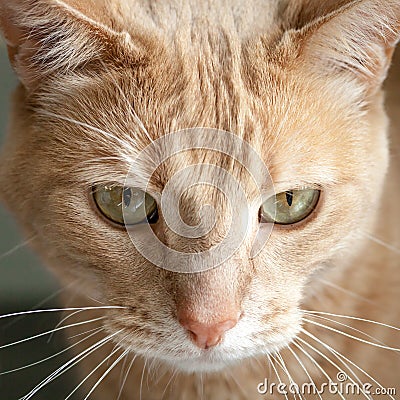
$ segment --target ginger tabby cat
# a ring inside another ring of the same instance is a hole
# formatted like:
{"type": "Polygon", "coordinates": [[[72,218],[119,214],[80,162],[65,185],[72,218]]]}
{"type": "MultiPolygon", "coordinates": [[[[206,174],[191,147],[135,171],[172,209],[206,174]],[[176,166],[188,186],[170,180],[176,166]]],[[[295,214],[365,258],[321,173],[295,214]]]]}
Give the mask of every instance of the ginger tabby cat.
{"type": "MultiPolygon", "coordinates": [[[[386,107],[391,120],[390,136],[382,89],[400,33],[400,2],[396,0],[290,0],[254,1],[50,0],[0,0],[0,25],[20,84],[14,96],[10,132],[0,157],[0,196],[44,261],[68,287],[63,303],[82,312],[68,311],[71,335],[98,328],[75,348],[82,380],[82,398],[161,400],[199,399],[218,400],[285,398],[273,384],[313,383],[317,389],[327,383],[372,384],[371,398],[396,398],[394,394],[378,395],[385,387],[400,390],[399,324],[400,182],[400,59],[395,61],[387,85],[386,107]]],[[[357,394],[325,389],[322,394],[302,393],[303,398],[344,399],[370,398],[366,386],[357,394]]],[[[44,380],[23,399],[38,398],[49,379],[44,380]]]]}

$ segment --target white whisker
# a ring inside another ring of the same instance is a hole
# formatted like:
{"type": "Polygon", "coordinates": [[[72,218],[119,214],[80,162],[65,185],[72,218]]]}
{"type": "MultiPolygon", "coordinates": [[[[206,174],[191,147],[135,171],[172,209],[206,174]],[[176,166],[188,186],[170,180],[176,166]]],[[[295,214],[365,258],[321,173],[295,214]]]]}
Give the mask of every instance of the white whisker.
{"type": "Polygon", "coordinates": [[[120,387],[124,376],[124,373],[128,362],[128,358],[127,356],[124,360],[124,361],[120,369],[119,384],[120,387]]]}
{"type": "Polygon", "coordinates": [[[326,280],[319,278],[317,279],[325,285],[335,289],[352,297],[359,300],[364,301],[371,304],[374,304],[374,302],[353,292],[326,280]]]}
{"type": "MultiPolygon", "coordinates": [[[[42,306],[48,302],[49,301],[53,299],[66,290],[74,285],[77,281],[73,281],[58,290],[57,290],[53,293],[34,305],[31,310],[34,310],[42,306]]],[[[20,315],[19,317],[9,322],[5,325],[5,329],[12,326],[25,316],[26,315],[20,315]]],[[[1,314],[0,317],[1,319],[1,314]]]]}
{"type": "Polygon", "coordinates": [[[369,234],[364,232],[360,232],[361,234],[370,240],[393,252],[397,254],[400,254],[400,249],[391,244],[389,244],[380,239],[373,236],[369,234]]]}
{"type": "Polygon", "coordinates": [[[49,383],[56,379],[63,374],[73,367],[81,361],[92,353],[100,348],[105,344],[109,342],[113,337],[122,332],[122,329],[102,339],[88,348],[83,351],[64,364],[39,383],[39,384],[26,395],[18,400],[27,400],[31,399],[34,395],[49,383]]]}
{"type": "Polygon", "coordinates": [[[121,385],[117,399],[118,400],[120,400],[121,394],[122,396],[123,390],[124,388],[130,372],[135,361],[137,356],[135,355],[134,354],[132,361],[131,361],[127,370],[124,378],[121,385]]]}
{"type": "MultiPolygon", "coordinates": [[[[121,346],[117,345],[106,358],[105,358],[76,386],[64,400],[68,400],[75,393],[102,365],[110,360],[114,354],[115,354],[121,350],[121,346]]],[[[90,395],[96,388],[100,382],[99,380],[94,387],[93,387],[89,393],[86,398],[88,398],[90,395]]],[[[125,338],[118,342],[121,343],[125,338]]],[[[129,350],[127,350],[122,354],[124,354],[129,350]]]]}
{"type": "MultiPolygon", "coordinates": [[[[329,349],[338,357],[339,360],[341,358],[345,360],[345,361],[349,363],[356,368],[373,382],[377,385],[382,389],[385,390],[385,388],[374,378],[362,368],[360,367],[352,361],[339,352],[332,348],[329,349]]],[[[389,394],[388,395],[392,400],[396,400],[394,397],[389,394]]]]}
{"type": "MultiPolygon", "coordinates": [[[[270,365],[271,365],[278,380],[281,385],[283,384],[283,383],[277,370],[277,369],[274,364],[271,360],[272,355],[268,354],[267,357],[269,361],[270,365]]],[[[285,393],[284,395],[286,400],[289,400],[287,394],[285,393]]]]}
{"type": "Polygon", "coordinates": [[[378,343],[382,345],[387,346],[387,344],[374,337],[359,329],[353,327],[347,324],[342,323],[333,319],[313,314],[308,314],[309,317],[317,318],[323,320],[328,321],[347,328],[353,331],[361,334],[370,339],[374,340],[378,343]]]}
{"type": "Polygon", "coordinates": [[[78,334],[73,335],[68,337],[69,340],[72,339],[88,334],[98,330],[104,330],[104,328],[102,327],[100,328],[94,328],[78,334]]]}
{"type": "MultiPolygon", "coordinates": [[[[55,328],[56,329],[60,326],[67,320],[77,314],[85,310],[79,310],[70,314],[65,317],[59,322],[57,324],[55,328]]],[[[54,335],[55,331],[51,333],[48,340],[47,339],[47,343],[50,343],[54,335]]]]}
{"type": "Polygon", "coordinates": [[[203,374],[201,371],[199,376],[200,382],[200,400],[203,400],[204,398],[204,383],[203,374]]]}
{"type": "Polygon", "coordinates": [[[142,400],[142,393],[144,377],[145,371],[146,369],[147,359],[145,359],[143,368],[141,376],[140,385],[140,400],[142,400]]]}
{"type": "MultiPolygon", "coordinates": [[[[308,378],[312,384],[314,389],[316,389],[317,388],[314,381],[306,368],[304,364],[297,355],[293,349],[289,346],[288,348],[291,353],[297,361],[306,374],[308,378]]],[[[320,400],[322,400],[322,398],[319,392],[317,390],[318,397],[319,395],[320,400]]]]}
{"type": "Polygon", "coordinates": [[[101,317],[94,319],[77,323],[68,325],[54,329],[44,332],[41,333],[21,340],[4,345],[0,346],[0,349],[2,349],[17,345],[25,342],[30,341],[43,336],[50,334],[50,333],[66,329],[72,327],[79,326],[81,325],[99,321],[100,320],[102,320],[106,317],[101,317]]]}
{"type": "MultiPolygon", "coordinates": [[[[286,374],[289,379],[290,385],[295,384],[295,382],[292,377],[280,353],[278,352],[276,355],[280,361],[280,364],[286,374]]],[[[296,398],[296,394],[298,395],[300,399],[303,399],[303,397],[300,392],[296,392],[298,393],[294,393],[294,398],[296,398]]]]}
{"type": "MultiPolygon", "coordinates": [[[[356,378],[359,383],[360,383],[361,387],[363,387],[363,383],[353,371],[349,367],[343,360],[344,360],[349,363],[356,368],[362,373],[375,383],[382,389],[384,389],[384,387],[374,378],[363,369],[356,364],[352,361],[344,356],[344,355],[325,343],[324,343],[319,339],[306,330],[303,330],[303,333],[310,337],[322,345],[328,350],[351,371],[356,378]]],[[[392,400],[396,400],[389,394],[388,395],[392,400]]],[[[367,395],[363,392],[363,393],[368,399],[367,395]]]]}
{"type": "MultiPolygon", "coordinates": [[[[297,339],[315,352],[328,362],[328,363],[336,368],[338,372],[342,372],[342,368],[328,357],[309,343],[299,337],[297,339]]],[[[358,382],[362,385],[361,381],[358,377],[352,370],[347,367],[350,372],[354,375],[358,382]]],[[[349,380],[356,385],[358,384],[349,376],[349,380]]],[[[309,336],[309,332],[305,331],[307,330],[302,330],[303,333],[309,336]]],[[[370,398],[364,393],[366,392],[362,391],[363,395],[368,399],[370,398]]],[[[338,392],[340,393],[342,399],[345,400],[342,393],[338,392]]],[[[323,342],[321,343],[318,340],[317,342],[321,344],[325,347],[323,342]]],[[[329,378],[330,380],[331,382],[331,378],[329,378]]],[[[345,365],[346,367],[346,364],[342,364],[345,365]]]]}
{"type": "MultiPolygon", "coordinates": [[[[62,354],[77,346],[79,344],[87,340],[91,337],[103,330],[103,328],[97,328],[96,327],[95,332],[74,344],[62,350],[55,354],[41,360],[22,367],[16,368],[8,371],[2,372],[0,373],[0,377],[1,375],[5,375],[19,371],[41,364],[62,354]]],[[[88,333],[90,332],[86,332],[84,333],[88,333]]]]}
{"type": "MultiPolygon", "coordinates": [[[[321,372],[327,379],[328,383],[329,382],[333,381],[332,377],[330,377],[327,373],[321,366],[300,344],[293,341],[293,343],[302,353],[306,355],[321,372]]],[[[345,399],[342,393],[338,393],[342,399],[342,400],[346,400],[345,399]]]]}
{"type": "Polygon", "coordinates": [[[164,389],[160,400],[164,399],[164,397],[167,392],[168,388],[175,377],[177,372],[176,368],[173,368],[173,371],[164,389]]]}
{"type": "MultiPolygon", "coordinates": [[[[100,378],[92,388],[85,398],[83,399],[86,400],[90,397],[90,396],[96,389],[105,378],[118,363],[129,353],[129,350],[125,350],[112,364],[100,378]]],[[[116,349],[119,350],[121,349],[116,349]]]]}
{"type": "Polygon", "coordinates": [[[316,311],[304,310],[302,311],[308,314],[317,314],[324,315],[341,318],[359,321],[363,322],[370,323],[384,327],[390,328],[400,332],[400,328],[383,323],[376,321],[362,318],[358,317],[344,315],[331,313],[316,311]]]}
{"type": "Polygon", "coordinates": [[[26,315],[42,313],[53,312],[75,311],[82,310],[87,310],[108,309],[127,309],[127,307],[117,306],[98,306],[94,307],[90,307],[70,308],[60,308],[52,309],[32,310],[20,312],[16,312],[4,315],[0,315],[0,319],[14,317],[22,315],[26,315]]]}
{"type": "Polygon", "coordinates": [[[391,347],[368,341],[355,336],[339,330],[317,322],[304,318],[303,317],[303,321],[323,328],[328,330],[339,334],[350,338],[363,343],[368,344],[372,346],[380,348],[397,352],[400,352],[400,349],[398,348],[391,347]]]}
{"type": "Polygon", "coordinates": [[[22,248],[23,248],[30,244],[38,235],[35,235],[30,238],[16,245],[12,248],[4,253],[0,255],[0,260],[1,260],[11,255],[16,252],[22,248]]]}

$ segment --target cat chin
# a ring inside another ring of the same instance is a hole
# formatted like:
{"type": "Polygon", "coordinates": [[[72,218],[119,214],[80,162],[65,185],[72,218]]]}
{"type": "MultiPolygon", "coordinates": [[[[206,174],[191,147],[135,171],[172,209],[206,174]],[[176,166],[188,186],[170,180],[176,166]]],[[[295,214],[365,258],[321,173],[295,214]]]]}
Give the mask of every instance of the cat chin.
{"type": "Polygon", "coordinates": [[[185,360],[180,360],[174,363],[166,362],[169,367],[172,367],[180,372],[185,374],[208,373],[219,372],[236,365],[243,361],[242,359],[221,360],[215,360],[203,358],[197,358],[199,359],[185,360]]]}
{"type": "Polygon", "coordinates": [[[170,358],[158,357],[153,360],[162,363],[166,369],[171,369],[179,372],[183,374],[210,373],[222,371],[230,367],[233,367],[249,357],[243,358],[236,358],[230,357],[225,359],[220,356],[218,357],[206,354],[204,356],[189,358],[186,359],[182,358],[170,358]]]}
{"type": "Polygon", "coordinates": [[[160,362],[168,369],[172,369],[184,374],[208,373],[221,372],[229,368],[234,367],[239,364],[255,357],[267,357],[278,352],[287,346],[290,342],[286,341],[280,345],[273,344],[275,345],[261,349],[249,349],[245,352],[235,353],[234,351],[222,348],[218,348],[206,350],[200,355],[185,358],[185,356],[179,357],[175,356],[171,357],[160,356],[153,359],[150,357],[152,360],[160,362]]]}

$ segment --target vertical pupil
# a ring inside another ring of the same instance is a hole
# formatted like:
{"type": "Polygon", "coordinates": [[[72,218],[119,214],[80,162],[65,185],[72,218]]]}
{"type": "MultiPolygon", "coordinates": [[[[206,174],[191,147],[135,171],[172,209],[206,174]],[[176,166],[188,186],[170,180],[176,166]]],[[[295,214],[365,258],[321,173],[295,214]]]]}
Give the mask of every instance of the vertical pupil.
{"type": "Polygon", "coordinates": [[[130,188],[125,188],[123,191],[123,202],[125,206],[125,207],[129,207],[129,206],[131,202],[132,195],[131,190],[130,188]]]}
{"type": "Polygon", "coordinates": [[[293,200],[293,191],[286,191],[288,192],[284,192],[286,193],[286,197],[287,203],[289,206],[292,206],[293,200]]]}

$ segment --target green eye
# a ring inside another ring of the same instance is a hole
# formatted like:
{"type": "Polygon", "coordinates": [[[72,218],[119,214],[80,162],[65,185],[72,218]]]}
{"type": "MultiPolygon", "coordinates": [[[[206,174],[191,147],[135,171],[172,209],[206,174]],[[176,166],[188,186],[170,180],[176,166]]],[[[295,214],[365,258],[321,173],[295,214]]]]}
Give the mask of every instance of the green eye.
{"type": "Polygon", "coordinates": [[[309,216],[313,212],[317,205],[320,197],[320,190],[306,189],[304,190],[294,190],[283,192],[271,197],[263,203],[260,209],[260,221],[263,222],[272,223],[272,222],[283,225],[287,225],[294,224],[303,220],[309,216]]]}
{"type": "Polygon", "coordinates": [[[93,191],[93,198],[98,208],[105,217],[115,223],[125,225],[136,225],[144,222],[155,223],[158,219],[158,213],[157,204],[154,198],[147,193],[137,188],[125,187],[113,184],[103,184],[94,186],[93,191]]]}

